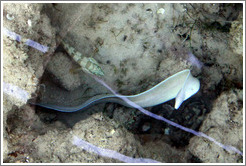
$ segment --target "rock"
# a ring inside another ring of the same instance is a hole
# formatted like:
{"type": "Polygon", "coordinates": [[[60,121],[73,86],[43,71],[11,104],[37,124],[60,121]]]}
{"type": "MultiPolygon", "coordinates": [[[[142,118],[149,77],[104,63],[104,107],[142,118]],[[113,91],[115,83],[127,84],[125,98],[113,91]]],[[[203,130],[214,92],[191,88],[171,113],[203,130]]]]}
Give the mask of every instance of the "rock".
{"type": "Polygon", "coordinates": [[[71,71],[76,69],[78,69],[77,70],[81,68],[80,66],[75,64],[75,62],[73,62],[71,58],[70,58],[66,55],[60,52],[58,53],[56,53],[49,62],[47,66],[47,70],[52,74],[62,87],[69,91],[71,91],[75,89],[81,85],[80,78],[78,72],[79,71],[71,71]]]}
{"type": "MultiPolygon", "coordinates": [[[[90,117],[77,123],[73,128],[63,131],[55,129],[51,130],[44,135],[41,135],[36,138],[34,142],[36,151],[35,162],[50,162],[81,163],[89,163],[116,162],[120,162],[118,160],[102,157],[97,157],[95,153],[86,152],[79,147],[72,144],[73,136],[76,136],[96,146],[116,151],[125,155],[130,156],[140,157],[137,149],[140,145],[138,141],[134,139],[134,135],[131,134],[121,127],[117,128],[113,128],[113,123],[103,118],[102,113],[97,113],[90,117]]],[[[151,153],[147,154],[145,152],[146,157],[150,158],[153,157],[151,153]]]]}
{"type": "MultiPolygon", "coordinates": [[[[3,26],[5,29],[5,34],[3,34],[3,82],[6,83],[3,88],[4,89],[3,104],[3,123],[4,125],[3,136],[5,140],[4,143],[4,160],[8,159],[6,155],[7,154],[16,150],[11,144],[10,133],[7,133],[6,129],[9,127],[6,122],[8,119],[8,115],[15,114],[14,110],[21,108],[31,96],[36,91],[38,84],[38,80],[41,76],[44,71],[43,61],[48,57],[43,55],[44,53],[29,46],[25,44],[26,39],[32,40],[46,46],[55,46],[55,35],[54,30],[51,26],[48,18],[45,14],[41,14],[41,12],[43,5],[31,3],[27,4],[23,3],[4,3],[3,6],[4,13],[3,18],[3,26]],[[7,36],[7,31],[14,33],[21,36],[20,42],[11,38],[7,36]],[[8,93],[7,90],[12,90],[13,93],[8,93]],[[48,30],[42,30],[45,26],[48,30]]],[[[53,51],[52,49],[48,49],[47,55],[53,51]]],[[[16,117],[25,119],[25,116],[16,117]]],[[[11,155],[7,156],[11,158],[11,155]]]]}
{"type": "Polygon", "coordinates": [[[90,143],[100,148],[109,149],[130,157],[139,158],[147,158],[155,160],[162,162],[185,162],[189,156],[186,150],[182,149],[176,149],[165,143],[160,139],[156,141],[149,135],[142,135],[140,139],[139,139],[122,127],[118,126],[114,121],[110,121],[104,118],[101,113],[97,113],[92,116],[86,119],[79,122],[71,129],[64,130],[54,129],[48,131],[45,135],[41,135],[37,137],[34,141],[35,150],[32,157],[35,162],[46,162],[77,163],[116,163],[121,162],[118,160],[99,156],[96,154],[89,151],[82,150],[80,147],[73,145],[73,137],[76,136],[81,139],[90,143]],[[149,143],[141,143],[140,140],[146,141],[149,143]],[[169,149],[168,151],[165,149],[169,149]]]}
{"type": "MultiPolygon", "coordinates": [[[[242,106],[243,98],[243,91],[238,89],[234,89],[236,90],[231,90],[227,92],[224,92],[215,100],[213,108],[204,121],[200,129],[200,131],[215,139],[217,141],[221,143],[226,145],[230,145],[235,147],[242,151],[243,149],[243,104],[242,106]]],[[[189,149],[192,154],[196,156],[206,163],[235,163],[240,161],[241,156],[232,152],[225,151],[224,149],[213,143],[201,137],[194,137],[190,140],[189,149]]]]}
{"type": "Polygon", "coordinates": [[[238,16],[237,20],[233,21],[230,29],[231,40],[228,42],[230,42],[230,46],[234,53],[238,54],[243,56],[243,12],[241,11],[238,16]]]}

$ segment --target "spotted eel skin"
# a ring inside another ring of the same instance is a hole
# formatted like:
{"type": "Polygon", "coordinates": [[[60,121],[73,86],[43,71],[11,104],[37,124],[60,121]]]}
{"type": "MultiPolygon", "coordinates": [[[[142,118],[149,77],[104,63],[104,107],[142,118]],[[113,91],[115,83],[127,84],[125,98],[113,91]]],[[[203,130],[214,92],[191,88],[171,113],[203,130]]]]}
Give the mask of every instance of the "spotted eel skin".
{"type": "Polygon", "coordinates": [[[83,71],[87,73],[96,75],[97,76],[103,76],[104,74],[104,73],[100,66],[95,59],[91,57],[87,57],[83,56],[80,52],[76,51],[76,49],[71,46],[66,42],[63,40],[62,39],[61,43],[63,47],[66,51],[74,60],[75,61],[80,65],[83,71]]]}

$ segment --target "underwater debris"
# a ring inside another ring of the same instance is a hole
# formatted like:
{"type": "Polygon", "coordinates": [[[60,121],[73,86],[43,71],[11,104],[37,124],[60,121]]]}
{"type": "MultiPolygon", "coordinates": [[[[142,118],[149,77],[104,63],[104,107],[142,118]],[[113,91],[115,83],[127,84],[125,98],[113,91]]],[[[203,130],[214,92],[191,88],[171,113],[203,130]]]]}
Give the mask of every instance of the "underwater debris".
{"type": "Polygon", "coordinates": [[[26,103],[29,98],[30,94],[26,91],[17,86],[13,85],[12,84],[3,82],[3,92],[11,96],[12,97],[14,97],[26,103]]]}
{"type": "Polygon", "coordinates": [[[197,57],[190,52],[188,54],[188,60],[192,65],[198,67],[196,68],[201,69],[203,65],[202,62],[199,61],[197,57]]]}
{"type": "Polygon", "coordinates": [[[46,53],[48,51],[49,47],[42,45],[32,40],[28,39],[26,39],[22,37],[14,32],[11,31],[6,28],[3,27],[3,33],[8,36],[14,40],[18,40],[17,41],[25,43],[25,44],[34,48],[44,53],[46,53]]]}
{"type": "Polygon", "coordinates": [[[95,153],[99,155],[100,156],[107,157],[115,159],[128,163],[161,163],[158,161],[146,158],[134,158],[127,156],[124,155],[112,150],[101,148],[98,147],[83,140],[76,136],[74,136],[72,142],[75,145],[89,152],[95,153]]]}

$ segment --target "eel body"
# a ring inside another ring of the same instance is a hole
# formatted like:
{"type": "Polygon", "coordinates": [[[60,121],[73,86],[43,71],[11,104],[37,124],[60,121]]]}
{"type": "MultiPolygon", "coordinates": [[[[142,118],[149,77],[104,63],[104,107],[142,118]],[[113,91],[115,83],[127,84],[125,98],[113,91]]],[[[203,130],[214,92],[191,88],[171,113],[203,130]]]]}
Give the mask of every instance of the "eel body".
{"type": "MultiPolygon", "coordinates": [[[[196,93],[197,93],[200,87],[200,83],[198,79],[193,77],[189,69],[186,69],[175,74],[169,77],[163,81],[156,85],[150,89],[141,93],[134,95],[124,96],[126,95],[120,95],[127,98],[138,105],[142,107],[149,107],[157,105],[166,102],[175,98],[175,109],[178,109],[182,103],[182,102],[186,100],[196,93]]],[[[104,102],[112,102],[116,103],[121,104],[128,107],[133,107],[127,103],[123,100],[117,96],[110,94],[104,94],[102,95],[96,95],[80,105],[72,107],[66,107],[54,105],[39,103],[35,103],[35,105],[58,111],[65,112],[73,112],[81,110],[89,107],[96,104],[104,102]]]]}

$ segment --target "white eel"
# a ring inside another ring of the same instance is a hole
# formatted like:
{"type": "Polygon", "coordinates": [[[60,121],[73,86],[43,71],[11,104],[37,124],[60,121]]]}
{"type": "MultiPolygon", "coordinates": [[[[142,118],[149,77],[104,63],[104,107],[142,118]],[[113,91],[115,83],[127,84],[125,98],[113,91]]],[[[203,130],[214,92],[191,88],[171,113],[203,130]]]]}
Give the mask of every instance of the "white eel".
{"type": "MultiPolygon", "coordinates": [[[[184,70],[179,72],[169,77],[155,86],[148,90],[143,92],[136,95],[128,95],[130,96],[120,95],[127,98],[138,105],[142,107],[149,107],[157,105],[166,102],[175,98],[175,109],[178,109],[182,103],[193,95],[197,93],[200,88],[200,83],[198,79],[193,77],[189,69],[184,70]]],[[[118,103],[124,105],[128,107],[133,107],[120,98],[114,95],[110,94],[104,94],[102,95],[98,95],[91,98],[80,105],[72,107],[67,107],[48,104],[38,103],[30,103],[32,104],[62,112],[73,112],[81,110],[98,103],[105,102],[111,102],[118,103]]]]}

